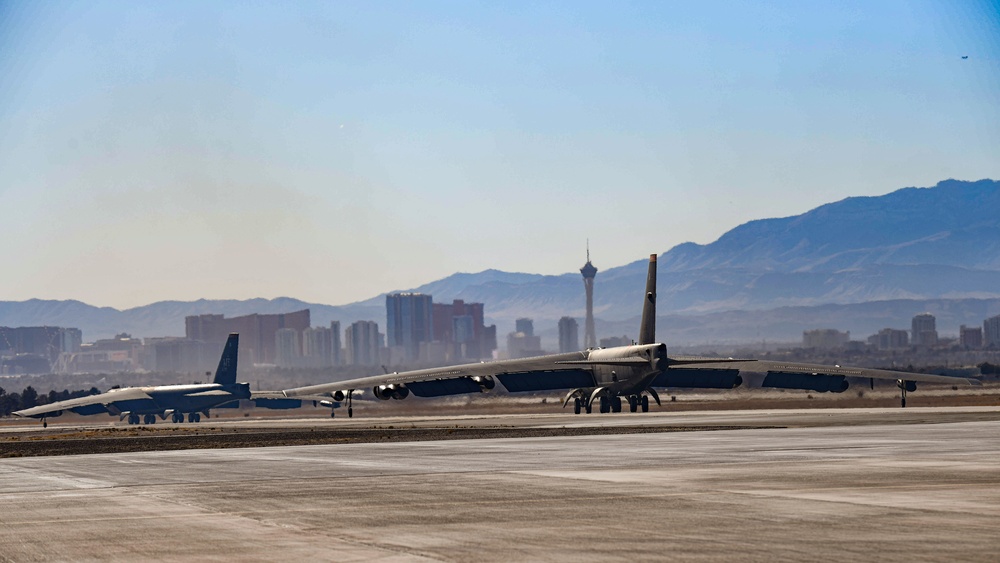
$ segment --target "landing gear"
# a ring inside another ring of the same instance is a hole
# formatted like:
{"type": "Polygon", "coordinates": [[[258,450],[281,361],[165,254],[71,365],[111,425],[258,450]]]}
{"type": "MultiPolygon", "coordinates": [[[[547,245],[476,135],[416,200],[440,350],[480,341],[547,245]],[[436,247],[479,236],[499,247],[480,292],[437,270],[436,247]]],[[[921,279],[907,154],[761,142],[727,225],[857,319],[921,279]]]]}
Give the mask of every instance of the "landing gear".
{"type": "Polygon", "coordinates": [[[47,423],[46,419],[42,418],[43,428],[47,428],[47,423]]]}
{"type": "Polygon", "coordinates": [[[193,412],[188,414],[188,422],[193,423],[201,422],[200,421],[200,414],[198,413],[193,412]]]}
{"type": "Polygon", "coordinates": [[[637,410],[639,401],[635,395],[630,395],[628,398],[630,412],[635,413],[637,410]]]}
{"type": "MultiPolygon", "coordinates": [[[[582,405],[581,401],[579,398],[575,398],[577,399],[574,399],[574,414],[578,414],[577,415],[581,413],[582,405]]],[[[589,413],[589,408],[588,411],[589,413]]]]}
{"type": "Polygon", "coordinates": [[[622,410],[622,402],[621,397],[617,396],[611,397],[611,411],[619,414],[622,410]]]}
{"type": "Polygon", "coordinates": [[[143,424],[147,425],[151,425],[155,424],[156,419],[155,415],[151,414],[146,414],[143,418],[143,424]]]}
{"type": "Polygon", "coordinates": [[[171,417],[171,421],[174,423],[183,423],[184,421],[184,417],[183,413],[178,412],[174,412],[171,417]]]}
{"type": "Polygon", "coordinates": [[[127,419],[129,425],[135,425],[139,424],[139,415],[137,414],[129,414],[127,419]]]}
{"type": "Polygon", "coordinates": [[[348,404],[348,416],[349,418],[353,418],[353,411],[352,400],[353,390],[350,390],[348,394],[347,400],[348,404]]]}
{"type": "Polygon", "coordinates": [[[641,409],[644,413],[649,411],[649,398],[647,395],[643,395],[641,399],[641,409]]]}
{"type": "Polygon", "coordinates": [[[605,396],[601,396],[600,399],[599,412],[603,414],[611,411],[611,405],[609,399],[605,396]]]}
{"type": "Polygon", "coordinates": [[[897,385],[901,392],[900,399],[901,397],[901,408],[906,408],[906,403],[907,391],[916,391],[916,383],[911,381],[897,380],[897,385]]]}

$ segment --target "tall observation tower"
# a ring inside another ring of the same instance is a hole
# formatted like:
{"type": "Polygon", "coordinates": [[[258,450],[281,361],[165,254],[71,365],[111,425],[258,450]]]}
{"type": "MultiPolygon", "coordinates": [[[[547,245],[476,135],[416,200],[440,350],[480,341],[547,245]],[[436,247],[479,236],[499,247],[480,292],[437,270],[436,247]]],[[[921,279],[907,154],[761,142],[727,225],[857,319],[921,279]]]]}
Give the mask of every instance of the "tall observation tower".
{"type": "Polygon", "coordinates": [[[580,270],[583,278],[586,294],[586,314],[584,344],[584,348],[593,348],[597,346],[593,313],[593,293],[594,279],[598,269],[591,264],[589,253],[589,240],[587,246],[587,262],[580,270]]]}

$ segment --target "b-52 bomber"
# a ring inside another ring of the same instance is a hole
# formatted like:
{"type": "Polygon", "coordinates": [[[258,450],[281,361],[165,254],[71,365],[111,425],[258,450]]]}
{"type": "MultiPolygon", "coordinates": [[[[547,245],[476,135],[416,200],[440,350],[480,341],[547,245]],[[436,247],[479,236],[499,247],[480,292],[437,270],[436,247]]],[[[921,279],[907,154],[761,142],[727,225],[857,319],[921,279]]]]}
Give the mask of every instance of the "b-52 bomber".
{"type": "Polygon", "coordinates": [[[849,378],[865,380],[873,387],[875,379],[894,381],[901,391],[901,406],[906,407],[906,392],[915,390],[917,383],[960,385],[979,385],[975,379],[874,369],[744,359],[668,356],[667,345],[655,340],[656,254],[650,256],[638,342],[628,346],[589,349],[585,351],[394,373],[285,390],[285,397],[315,396],[320,395],[348,403],[348,416],[353,415],[351,398],[355,391],[370,390],[376,398],[402,400],[412,394],[419,397],[434,397],[490,391],[498,382],[511,393],[567,389],[563,407],[572,402],[576,413],[591,413],[596,403],[600,413],[620,412],[626,402],[631,412],[648,411],[650,398],[661,405],[656,388],[694,388],[733,389],[743,384],[742,371],[764,375],[760,387],[796,389],[840,393],[850,388],[849,378]]]}
{"type": "Polygon", "coordinates": [[[209,409],[251,397],[249,383],[236,383],[239,334],[229,334],[212,383],[117,388],[96,395],[56,402],[14,412],[16,416],[41,418],[46,427],[46,418],[57,417],[68,411],[83,415],[106,413],[132,424],[145,424],[154,424],[158,415],[164,421],[169,415],[173,423],[184,422],[186,414],[188,422],[199,422],[203,412],[207,417],[209,409]]]}

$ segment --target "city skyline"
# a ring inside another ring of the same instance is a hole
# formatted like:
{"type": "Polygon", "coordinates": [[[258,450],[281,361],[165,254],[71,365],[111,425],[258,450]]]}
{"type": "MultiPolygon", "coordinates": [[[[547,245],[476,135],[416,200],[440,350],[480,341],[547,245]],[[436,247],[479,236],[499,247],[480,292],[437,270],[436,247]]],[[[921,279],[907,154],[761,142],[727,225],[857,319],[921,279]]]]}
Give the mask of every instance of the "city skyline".
{"type": "Polygon", "coordinates": [[[746,220],[792,215],[844,197],[883,194],[905,186],[926,186],[945,178],[1000,177],[1000,83],[997,9],[989,2],[960,3],[712,4],[701,5],[548,3],[517,6],[440,3],[276,4],[113,2],[4,2],[0,13],[0,208],[16,210],[0,221],[0,236],[20,243],[7,250],[0,294],[5,300],[74,299],[119,309],[165,300],[293,296],[316,303],[349,303],[461,272],[495,269],[557,275],[575,269],[587,236],[604,269],[689,241],[704,244],[746,220]],[[664,220],[638,221],[629,229],[578,229],[634,213],[635,201],[661,201],[664,220]],[[654,247],[623,255],[639,237],[654,247]],[[438,252],[445,239],[453,251],[438,252]]]}

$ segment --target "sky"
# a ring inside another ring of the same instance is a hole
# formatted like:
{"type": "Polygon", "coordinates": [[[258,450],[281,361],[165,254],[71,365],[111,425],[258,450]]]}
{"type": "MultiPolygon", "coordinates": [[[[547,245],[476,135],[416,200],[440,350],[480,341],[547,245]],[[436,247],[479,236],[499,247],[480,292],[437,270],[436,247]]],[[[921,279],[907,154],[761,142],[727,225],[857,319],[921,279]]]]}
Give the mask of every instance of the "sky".
{"type": "Polygon", "coordinates": [[[341,305],[449,276],[491,268],[551,275],[574,271],[584,263],[588,238],[593,263],[603,269],[628,263],[688,241],[706,244],[748,220],[796,215],[828,202],[953,179],[1000,179],[1000,4],[992,1],[585,2],[361,1],[322,2],[66,1],[0,1],[0,300],[77,299],[94,305],[127,308],[164,300],[294,297],[312,302],[341,305]]]}

